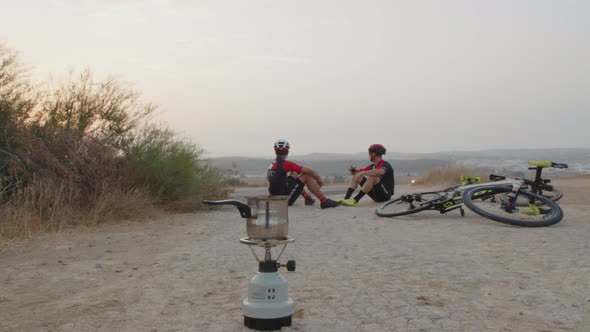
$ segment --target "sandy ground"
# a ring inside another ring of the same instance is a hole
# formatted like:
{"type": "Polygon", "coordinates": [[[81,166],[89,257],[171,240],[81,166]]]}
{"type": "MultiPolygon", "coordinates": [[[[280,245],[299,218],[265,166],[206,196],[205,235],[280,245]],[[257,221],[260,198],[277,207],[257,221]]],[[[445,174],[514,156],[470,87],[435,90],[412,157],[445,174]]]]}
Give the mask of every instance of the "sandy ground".
{"type": "MultiPolygon", "coordinates": [[[[290,211],[290,234],[297,241],[288,246],[282,260],[288,258],[297,260],[297,272],[282,271],[289,281],[289,294],[296,301],[297,316],[285,331],[590,331],[590,180],[563,179],[556,183],[566,194],[561,204],[566,214],[564,221],[552,227],[536,229],[511,227],[482,218],[469,211],[463,219],[458,212],[445,215],[429,212],[398,219],[378,218],[373,212],[377,205],[365,199],[359,207],[340,207],[328,210],[306,207],[299,201],[290,211]]],[[[239,243],[239,238],[245,235],[245,223],[234,208],[229,207],[206,213],[175,215],[156,220],[70,231],[33,240],[12,242],[0,255],[0,331],[244,331],[240,306],[246,295],[248,281],[256,272],[257,264],[246,246],[239,243]]],[[[411,189],[397,187],[398,194],[411,189]]]]}

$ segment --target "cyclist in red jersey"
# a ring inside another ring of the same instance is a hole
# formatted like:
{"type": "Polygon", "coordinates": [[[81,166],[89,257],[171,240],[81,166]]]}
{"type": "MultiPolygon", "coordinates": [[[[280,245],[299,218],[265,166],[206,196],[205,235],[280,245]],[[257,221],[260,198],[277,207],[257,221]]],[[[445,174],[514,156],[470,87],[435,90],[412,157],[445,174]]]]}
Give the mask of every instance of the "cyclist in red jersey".
{"type": "Polygon", "coordinates": [[[342,205],[351,206],[356,206],[362,197],[367,195],[377,202],[381,202],[388,201],[394,193],[394,171],[390,164],[382,159],[382,155],[386,153],[385,147],[380,144],[373,144],[368,148],[369,160],[373,163],[360,169],[350,165],[348,169],[352,176],[349,187],[344,199],[340,200],[342,205]],[[358,194],[353,198],[351,198],[355,190],[359,185],[361,188],[358,194]]]}
{"type": "Polygon", "coordinates": [[[290,195],[289,205],[292,205],[302,192],[306,184],[309,189],[320,201],[320,206],[322,209],[335,207],[341,204],[326,198],[323,194],[320,189],[323,183],[318,173],[310,168],[286,160],[290,147],[288,141],[284,139],[280,139],[274,143],[274,148],[276,156],[276,160],[270,166],[267,172],[268,190],[271,195],[290,195]]]}

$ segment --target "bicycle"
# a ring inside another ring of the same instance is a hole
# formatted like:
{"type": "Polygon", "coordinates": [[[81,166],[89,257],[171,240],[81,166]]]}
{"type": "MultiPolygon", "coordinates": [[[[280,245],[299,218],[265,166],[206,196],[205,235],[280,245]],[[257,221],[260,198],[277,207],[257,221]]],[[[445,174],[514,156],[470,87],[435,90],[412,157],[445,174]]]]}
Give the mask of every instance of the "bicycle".
{"type": "MultiPolygon", "coordinates": [[[[567,164],[553,162],[548,160],[535,161],[529,160],[528,164],[535,167],[529,167],[528,170],[535,170],[535,180],[523,179],[525,183],[524,189],[536,194],[546,197],[553,201],[557,201],[563,197],[563,193],[549,184],[552,180],[542,178],[542,174],[543,168],[547,168],[551,167],[559,169],[564,169],[569,168],[567,164]]],[[[491,181],[497,181],[506,179],[506,177],[492,174],[489,177],[491,181]]],[[[524,206],[528,205],[528,201],[522,198],[515,203],[519,206],[524,206]]],[[[499,196],[500,201],[507,202],[508,198],[506,194],[499,196]]],[[[538,205],[541,202],[537,202],[538,205]]]]}
{"type": "Polygon", "coordinates": [[[463,184],[438,191],[406,194],[396,199],[387,202],[377,208],[375,212],[378,216],[387,217],[394,217],[412,214],[428,210],[438,211],[442,214],[458,209],[463,217],[465,213],[462,205],[467,206],[472,211],[486,218],[511,225],[527,227],[540,227],[549,226],[560,222],[563,218],[563,212],[557,204],[548,198],[529,191],[525,189],[525,180],[521,179],[505,180],[500,180],[493,182],[481,183],[481,178],[467,177],[462,177],[463,184]],[[516,204],[518,197],[525,197],[529,202],[528,209],[519,208],[516,204]],[[506,194],[507,201],[502,202],[497,197],[506,194]],[[537,206],[537,202],[541,202],[543,207],[537,206]]]}

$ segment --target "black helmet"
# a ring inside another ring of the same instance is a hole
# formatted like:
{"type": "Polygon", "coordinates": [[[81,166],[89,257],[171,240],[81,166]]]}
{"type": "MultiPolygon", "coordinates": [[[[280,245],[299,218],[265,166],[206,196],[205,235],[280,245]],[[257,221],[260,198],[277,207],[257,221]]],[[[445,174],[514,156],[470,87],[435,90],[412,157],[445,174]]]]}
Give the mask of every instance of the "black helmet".
{"type": "Polygon", "coordinates": [[[373,152],[377,154],[378,155],[382,155],[386,153],[386,149],[383,145],[379,144],[372,144],[368,149],[369,152],[373,152]]]}

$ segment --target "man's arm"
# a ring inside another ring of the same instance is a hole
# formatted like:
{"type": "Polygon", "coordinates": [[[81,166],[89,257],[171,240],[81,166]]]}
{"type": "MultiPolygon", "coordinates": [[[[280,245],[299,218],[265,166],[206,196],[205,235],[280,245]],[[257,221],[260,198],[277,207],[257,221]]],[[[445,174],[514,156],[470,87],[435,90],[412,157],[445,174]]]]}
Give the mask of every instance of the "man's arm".
{"type": "Polygon", "coordinates": [[[382,176],[384,175],[386,171],[382,168],[378,168],[380,169],[371,169],[363,171],[358,172],[357,174],[368,176],[382,176]]]}
{"type": "Polygon", "coordinates": [[[303,166],[301,170],[301,173],[309,176],[316,180],[316,181],[320,186],[320,188],[324,184],[320,176],[317,172],[310,168],[305,166],[303,166]]]}
{"type": "Polygon", "coordinates": [[[371,164],[364,167],[360,169],[357,173],[363,176],[383,176],[386,172],[386,170],[382,168],[382,164],[380,163],[377,168],[373,169],[373,165],[371,164]]]}

